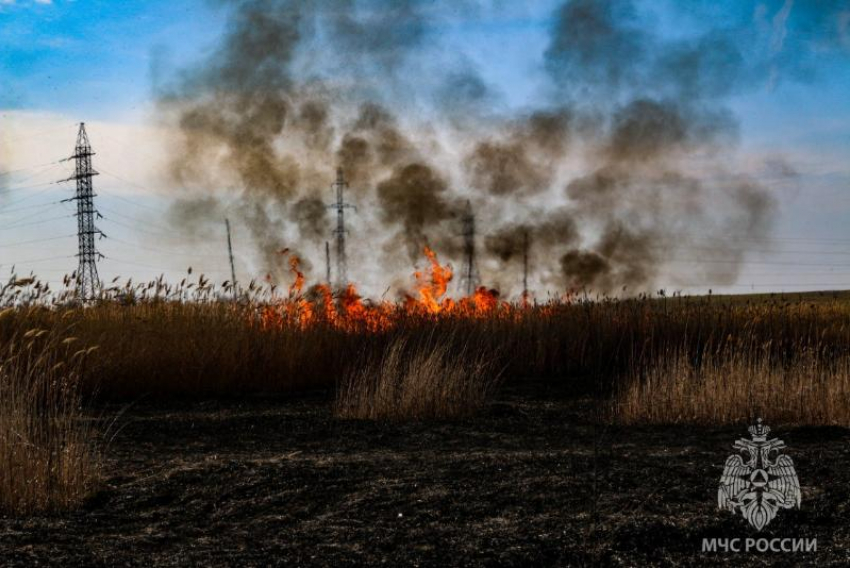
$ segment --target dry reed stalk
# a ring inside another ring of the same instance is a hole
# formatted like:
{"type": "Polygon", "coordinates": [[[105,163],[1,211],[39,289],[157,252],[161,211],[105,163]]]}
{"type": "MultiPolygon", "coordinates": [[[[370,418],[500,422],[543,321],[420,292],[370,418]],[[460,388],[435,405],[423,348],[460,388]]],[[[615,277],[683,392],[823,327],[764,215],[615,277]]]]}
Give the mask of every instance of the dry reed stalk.
{"type": "MultiPolygon", "coordinates": [[[[358,373],[355,367],[365,361],[377,368],[377,360],[391,352],[390,344],[404,336],[410,355],[424,334],[463,338],[467,354],[488,352],[507,378],[533,377],[568,382],[572,393],[609,398],[635,385],[629,377],[647,370],[656,374],[675,365],[679,352],[689,365],[699,367],[725,349],[771,370],[792,369],[813,356],[828,373],[826,362],[850,357],[850,302],[847,295],[811,294],[792,302],[778,296],[749,299],[695,297],[608,299],[596,301],[555,301],[526,308],[515,307],[479,316],[426,315],[405,311],[403,302],[392,312],[390,328],[372,329],[328,325],[320,321],[304,326],[285,318],[273,325],[263,324],[264,311],[287,314],[307,297],[277,298],[255,287],[236,301],[221,301],[222,296],[201,278],[197,284],[183,282],[174,288],[161,281],[117,287],[94,305],[84,308],[68,302],[50,302],[42,288],[29,295],[17,293],[35,286],[0,288],[0,305],[16,305],[9,322],[0,322],[0,346],[20,329],[35,326],[48,329],[70,325],[83,345],[99,344],[106,355],[87,367],[84,379],[86,391],[95,390],[104,398],[124,400],[176,397],[201,398],[333,387],[343,377],[358,373]]],[[[840,403],[822,398],[818,404],[835,406],[840,403]]],[[[396,365],[407,369],[411,365],[397,361],[396,365]]],[[[802,401],[817,402],[804,394],[802,401]]],[[[313,305],[318,314],[321,303],[313,305]]]]}
{"type": "Polygon", "coordinates": [[[0,510],[11,514],[24,515],[42,511],[68,509],[78,504],[92,491],[98,475],[98,456],[93,443],[94,433],[92,425],[82,414],[79,368],[91,349],[75,350],[73,341],[46,330],[32,329],[11,339],[0,346],[0,510]]]}
{"type": "Polygon", "coordinates": [[[654,363],[639,376],[634,376],[615,399],[615,412],[623,422],[726,424],[749,422],[760,416],[771,423],[850,426],[850,357],[845,355],[835,359],[825,359],[810,352],[784,365],[771,364],[766,357],[746,351],[730,351],[704,357],[698,365],[680,353],[667,360],[654,363]]]}
{"type": "Polygon", "coordinates": [[[338,388],[335,408],[337,417],[388,421],[461,418],[472,415],[486,403],[498,382],[500,373],[491,354],[484,351],[473,352],[468,343],[451,336],[438,339],[433,333],[414,340],[401,336],[391,341],[384,352],[367,358],[364,364],[353,369],[338,388]]]}

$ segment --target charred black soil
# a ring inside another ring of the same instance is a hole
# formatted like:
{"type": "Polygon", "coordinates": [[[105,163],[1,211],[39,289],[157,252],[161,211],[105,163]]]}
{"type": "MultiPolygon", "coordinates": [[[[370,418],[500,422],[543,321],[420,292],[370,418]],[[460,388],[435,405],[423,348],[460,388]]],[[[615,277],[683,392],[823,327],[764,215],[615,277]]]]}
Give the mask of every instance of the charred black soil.
{"type": "Polygon", "coordinates": [[[120,431],[106,449],[102,488],[79,511],[22,519],[0,518],[0,565],[124,566],[337,565],[682,565],[722,563],[764,565],[848,565],[850,556],[850,430],[839,428],[775,428],[795,462],[803,490],[802,509],[784,511],[759,534],[739,516],[716,510],[717,483],[734,440],[746,433],[744,427],[613,426],[597,418],[596,404],[541,382],[528,381],[503,388],[496,402],[476,418],[458,422],[387,424],[336,420],[326,394],[187,404],[136,403],[118,421],[120,431]],[[703,538],[817,538],[817,553],[701,553],[703,538]]]}

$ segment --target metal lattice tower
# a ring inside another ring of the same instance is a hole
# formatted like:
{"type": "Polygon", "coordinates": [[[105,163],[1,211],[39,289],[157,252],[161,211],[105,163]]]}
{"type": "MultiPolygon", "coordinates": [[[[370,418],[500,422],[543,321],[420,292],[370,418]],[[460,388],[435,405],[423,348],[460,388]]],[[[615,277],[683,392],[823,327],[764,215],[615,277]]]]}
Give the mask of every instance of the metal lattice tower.
{"type": "Polygon", "coordinates": [[[95,235],[105,236],[95,225],[95,217],[102,218],[101,214],[95,209],[92,177],[99,174],[92,167],[92,162],[91,158],[94,154],[88,139],[84,123],[80,123],[74,155],[66,159],[76,161],[75,175],[62,181],[76,180],[76,193],[74,197],[63,201],[77,201],[78,245],[77,295],[82,302],[90,302],[96,297],[101,287],[97,269],[97,260],[103,258],[102,254],[97,251],[95,244],[95,235]]]}
{"type": "Polygon", "coordinates": [[[331,208],[336,209],[337,215],[337,225],[333,233],[336,240],[336,284],[339,289],[342,289],[348,285],[347,266],[347,261],[345,245],[346,230],[344,220],[344,210],[348,208],[354,208],[354,206],[344,202],[344,191],[348,185],[344,178],[342,168],[337,168],[337,176],[335,181],[332,185],[336,195],[336,202],[330,205],[331,208]]]}
{"type": "Polygon", "coordinates": [[[326,273],[326,282],[329,287],[331,284],[331,272],[330,249],[330,245],[328,241],[325,241],[325,251],[326,273]]]}
{"type": "Polygon", "coordinates": [[[235,298],[238,294],[234,259],[233,253],[231,235],[231,227],[229,221],[229,219],[225,218],[227,237],[228,254],[231,272],[231,284],[233,288],[233,294],[235,298]]]}
{"type": "Polygon", "coordinates": [[[464,261],[459,282],[461,291],[467,296],[471,296],[479,284],[479,280],[475,258],[475,218],[472,210],[471,203],[467,201],[465,210],[461,218],[462,224],[462,233],[464,241],[464,261]]]}
{"type": "Polygon", "coordinates": [[[522,247],[523,253],[523,284],[522,301],[527,302],[529,297],[528,282],[529,260],[529,232],[526,227],[523,231],[523,243],[522,247]]]}

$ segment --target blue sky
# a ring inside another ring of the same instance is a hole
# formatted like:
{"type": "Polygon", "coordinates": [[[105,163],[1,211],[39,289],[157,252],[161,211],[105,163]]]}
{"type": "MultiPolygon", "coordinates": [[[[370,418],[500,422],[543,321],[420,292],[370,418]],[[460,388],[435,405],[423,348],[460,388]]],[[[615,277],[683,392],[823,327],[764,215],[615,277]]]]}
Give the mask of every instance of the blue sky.
{"type": "MultiPolygon", "coordinates": [[[[156,81],[211,52],[224,31],[226,11],[216,3],[202,0],[153,0],[137,1],[91,0],[0,0],[0,108],[48,111],[92,119],[136,117],[150,106],[156,81]]],[[[766,145],[780,137],[816,148],[850,147],[847,128],[836,131],[829,126],[835,118],[850,117],[850,68],[846,50],[799,49],[813,34],[817,19],[801,17],[800,29],[789,31],[801,65],[806,64],[803,81],[793,76],[798,70],[786,71],[775,86],[760,88],[735,99],[734,107],[742,123],[745,141],[766,145]],[[814,132],[806,126],[824,124],[823,130],[814,132]]],[[[509,3],[501,3],[501,12],[473,15],[448,21],[442,31],[447,46],[459,46],[512,104],[528,104],[535,94],[527,75],[539,71],[541,54],[545,47],[556,1],[530,2],[528,10],[511,8],[509,3]],[[498,57],[494,57],[494,41],[499,47],[498,57]]],[[[672,34],[699,24],[699,18],[711,15],[748,22],[759,2],[694,2],[694,11],[672,9],[677,4],[668,0],[649,4],[651,17],[659,19],[672,34]]],[[[805,2],[796,2],[793,14],[804,11],[805,2]]]]}
{"type": "MultiPolygon", "coordinates": [[[[111,1],[107,0],[0,0],[0,142],[0,171],[23,170],[5,176],[6,187],[23,187],[32,182],[47,183],[61,166],[40,172],[26,167],[62,157],[73,144],[75,122],[99,124],[89,132],[101,153],[99,164],[111,173],[100,176],[105,204],[127,223],[112,227],[115,237],[127,243],[146,242],[155,248],[170,249],[168,241],[150,242],[132,228],[144,221],[156,220],[168,201],[166,188],[156,195],[146,190],[159,183],[158,176],[146,176],[145,167],[161,158],[159,146],[145,129],[155,125],[155,88],[177,78],[181,69],[212,54],[225,29],[227,12],[219,3],[196,0],[111,1]],[[29,137],[29,145],[18,142],[29,137]]],[[[750,42],[748,55],[776,66],[758,84],[732,96],[727,103],[741,124],[738,143],[744,160],[784,159],[798,175],[792,180],[776,180],[775,192],[780,204],[775,243],[762,247],[779,253],[771,255],[753,254],[738,283],[728,291],[746,291],[744,285],[791,290],[821,286],[850,288],[850,258],[838,254],[850,244],[850,78],[850,15],[838,22],[822,17],[836,2],[737,1],[683,3],[667,0],[641,3],[642,14],[672,37],[721,21],[736,25],[750,42]]],[[[516,3],[494,0],[477,9],[438,8],[441,24],[437,30],[440,53],[460,53],[508,107],[531,107],[546,95],[542,60],[559,1],[516,3]]],[[[139,265],[105,266],[107,279],[114,273],[151,277],[158,266],[175,275],[193,257],[187,249],[184,258],[170,259],[150,250],[115,247],[122,257],[139,265]]],[[[8,247],[0,250],[10,261],[54,256],[38,243],[29,248],[8,247]]],[[[42,226],[0,233],[0,245],[41,236],[42,226]]],[[[210,270],[225,271],[216,246],[201,242],[198,251],[210,259],[210,270]]],[[[64,260],[18,268],[61,272],[64,260]]],[[[75,242],[56,240],[59,253],[73,254],[75,242]]],[[[38,195],[24,205],[42,203],[38,195]]],[[[10,263],[0,259],[4,273],[10,263]]],[[[17,219],[17,212],[2,219],[17,219]]]]}
{"type": "Polygon", "coordinates": [[[7,108],[34,109],[70,113],[97,118],[127,115],[151,100],[153,72],[160,58],[171,57],[177,63],[199,56],[212,45],[223,24],[220,12],[209,10],[205,2],[176,2],[157,0],[138,2],[119,2],[107,0],[55,1],[51,3],[38,3],[31,0],[18,0],[11,4],[0,4],[0,78],[7,87],[0,96],[0,106],[7,108]]]}

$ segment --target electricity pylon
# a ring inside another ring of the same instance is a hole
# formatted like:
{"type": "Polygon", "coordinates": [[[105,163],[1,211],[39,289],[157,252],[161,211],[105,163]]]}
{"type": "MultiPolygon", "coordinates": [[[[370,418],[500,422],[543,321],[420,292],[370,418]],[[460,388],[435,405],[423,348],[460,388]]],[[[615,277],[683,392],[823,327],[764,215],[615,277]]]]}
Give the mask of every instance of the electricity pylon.
{"type": "Polygon", "coordinates": [[[344,220],[344,210],[348,208],[356,208],[352,205],[344,202],[344,190],[349,186],[344,178],[342,168],[337,168],[337,176],[335,181],[332,186],[336,194],[336,202],[330,205],[331,208],[336,209],[337,215],[337,223],[336,228],[333,232],[336,240],[336,284],[338,289],[342,289],[346,287],[348,283],[346,249],[345,242],[346,232],[344,220]]]}
{"type": "Polygon", "coordinates": [[[479,278],[476,265],[475,252],[475,217],[472,210],[471,203],[467,201],[465,210],[461,218],[462,224],[462,228],[464,260],[459,282],[461,291],[467,296],[471,296],[479,284],[479,278]]]}
{"type": "Polygon", "coordinates": [[[94,236],[106,237],[95,225],[95,217],[102,218],[101,214],[95,209],[92,177],[99,174],[92,167],[91,158],[94,154],[88,139],[84,123],[80,123],[74,155],[65,160],[75,160],[75,175],[62,181],[76,180],[76,192],[74,197],[64,200],[66,202],[77,201],[78,245],[77,296],[83,302],[90,302],[94,300],[101,288],[96,261],[104,256],[97,251],[94,236]]]}
{"type": "Polygon", "coordinates": [[[231,285],[233,289],[233,293],[234,299],[238,294],[235,267],[232,245],[231,234],[231,229],[229,219],[225,218],[229,262],[231,271],[231,285]]]}

